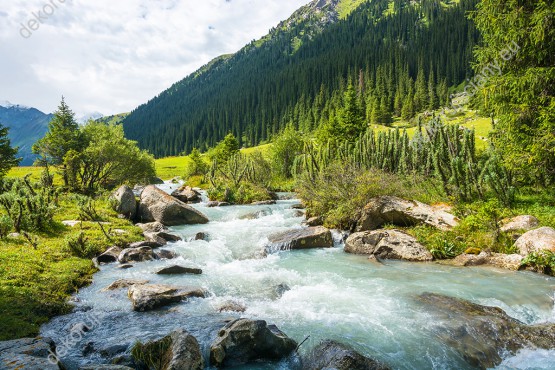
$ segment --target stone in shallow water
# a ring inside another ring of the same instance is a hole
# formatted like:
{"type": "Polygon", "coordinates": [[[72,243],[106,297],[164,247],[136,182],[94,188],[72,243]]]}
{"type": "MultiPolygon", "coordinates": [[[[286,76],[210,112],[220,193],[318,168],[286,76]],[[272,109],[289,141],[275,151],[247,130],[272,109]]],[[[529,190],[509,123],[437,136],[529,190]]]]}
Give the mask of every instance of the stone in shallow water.
{"type": "Polygon", "coordinates": [[[274,361],[282,359],[291,354],[297,348],[297,343],[288,337],[274,325],[268,325],[264,320],[258,320],[238,319],[229,323],[220,331],[219,336],[212,344],[210,348],[210,363],[216,367],[229,366],[235,366],[255,361],[265,360],[274,361]]]}
{"type": "Polygon", "coordinates": [[[206,294],[202,288],[196,287],[184,287],[153,284],[147,284],[145,285],[133,285],[129,287],[128,296],[132,303],[133,310],[142,312],[152,310],[169,305],[169,304],[176,303],[195,297],[200,298],[205,298],[206,294]]]}
{"type": "Polygon", "coordinates": [[[103,289],[102,291],[111,291],[125,288],[129,288],[130,286],[137,285],[141,285],[148,284],[148,280],[126,279],[121,279],[116,281],[109,286],[103,289]]]}
{"type": "Polygon", "coordinates": [[[269,244],[266,249],[276,250],[299,249],[324,248],[333,248],[333,238],[330,230],[323,227],[310,227],[308,228],[291,230],[280,233],[273,234],[269,236],[269,244]]]}
{"type": "Polygon", "coordinates": [[[524,348],[555,349],[555,324],[527,325],[509,316],[501,308],[484,306],[460,299],[431,293],[426,293],[419,296],[417,300],[432,317],[431,330],[445,343],[449,345],[459,352],[470,365],[480,368],[491,368],[500,364],[504,355],[508,353],[513,354],[524,348]]]}
{"type": "Polygon", "coordinates": [[[147,368],[154,368],[164,370],[200,370],[204,369],[204,361],[200,347],[197,339],[184,330],[179,329],[159,340],[150,342],[143,344],[137,343],[132,350],[132,355],[135,361],[147,368]]]}
{"type": "Polygon", "coordinates": [[[176,266],[172,266],[164,268],[156,272],[156,274],[161,275],[170,275],[189,274],[200,275],[203,271],[200,269],[196,268],[192,268],[180,266],[174,265],[176,266]]]}
{"type": "Polygon", "coordinates": [[[303,370],[321,370],[325,369],[344,370],[387,370],[390,368],[374,360],[364,356],[354,350],[348,346],[331,340],[324,340],[308,354],[302,358],[302,362],[303,370]]]}
{"type": "Polygon", "coordinates": [[[356,233],[352,234],[347,240],[345,244],[345,251],[348,253],[368,255],[373,255],[379,258],[386,259],[397,259],[417,262],[434,260],[432,254],[413,237],[399,230],[376,230],[356,233]]]}

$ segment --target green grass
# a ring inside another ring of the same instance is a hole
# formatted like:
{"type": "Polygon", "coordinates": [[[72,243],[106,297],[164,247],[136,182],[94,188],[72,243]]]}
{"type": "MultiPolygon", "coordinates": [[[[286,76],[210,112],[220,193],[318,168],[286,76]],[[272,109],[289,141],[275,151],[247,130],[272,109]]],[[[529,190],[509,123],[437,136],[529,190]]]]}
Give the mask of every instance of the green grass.
{"type": "Polygon", "coordinates": [[[112,241],[107,240],[97,224],[89,222],[71,228],[63,225],[61,221],[78,219],[78,211],[71,196],[62,195],[53,225],[48,232],[33,235],[38,237],[38,247],[34,250],[23,237],[0,239],[0,340],[37,336],[41,325],[54,316],[69,312],[70,307],[67,302],[70,294],[74,293],[80,288],[90,283],[93,274],[96,270],[91,260],[77,257],[70,252],[67,246],[66,238],[74,236],[83,231],[87,237],[89,245],[97,250],[102,251],[115,244],[122,244],[142,239],[141,231],[129,222],[118,218],[116,213],[110,209],[108,201],[104,200],[98,202],[99,214],[103,220],[110,223],[106,229],[122,229],[126,234],[114,237],[112,241]]]}
{"type": "MultiPolygon", "coordinates": [[[[164,180],[168,180],[172,179],[176,177],[180,177],[184,175],[186,167],[190,161],[189,156],[179,156],[177,157],[169,157],[158,159],[156,161],[156,170],[157,176],[164,180]]],[[[241,152],[248,155],[253,154],[256,152],[260,152],[264,155],[268,155],[271,144],[265,144],[259,146],[248,148],[241,149],[241,152]]],[[[39,173],[40,176],[40,170],[39,173]]]]}
{"type": "Polygon", "coordinates": [[[367,0],[342,0],[337,6],[337,11],[339,15],[340,19],[346,19],[356,8],[367,0]]]}
{"type": "Polygon", "coordinates": [[[182,177],[185,173],[186,167],[190,160],[188,156],[182,156],[178,157],[168,157],[155,160],[156,166],[156,170],[157,176],[164,180],[169,180],[175,177],[182,177]]]}
{"type": "Polygon", "coordinates": [[[23,178],[27,175],[31,175],[31,180],[36,181],[40,180],[41,173],[43,169],[42,167],[36,167],[32,166],[34,167],[15,167],[10,170],[7,175],[7,177],[19,178],[23,178]]]}

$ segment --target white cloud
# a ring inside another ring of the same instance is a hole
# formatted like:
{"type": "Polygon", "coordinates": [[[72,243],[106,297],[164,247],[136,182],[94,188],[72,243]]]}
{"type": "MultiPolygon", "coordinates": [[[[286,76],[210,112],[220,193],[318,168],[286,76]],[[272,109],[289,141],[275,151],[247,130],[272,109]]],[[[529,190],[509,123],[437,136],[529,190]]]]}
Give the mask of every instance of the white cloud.
{"type": "Polygon", "coordinates": [[[0,99],[36,107],[46,112],[54,111],[59,102],[61,95],[65,95],[70,106],[79,114],[98,111],[108,114],[130,111],[197,69],[218,55],[235,52],[247,43],[264,35],[281,20],[285,19],[296,9],[310,1],[307,0],[156,0],[3,0],[0,21],[0,99]],[[34,18],[33,13],[43,17],[36,30],[29,29],[29,21],[34,18]],[[48,17],[45,13],[54,13],[48,17]]]}

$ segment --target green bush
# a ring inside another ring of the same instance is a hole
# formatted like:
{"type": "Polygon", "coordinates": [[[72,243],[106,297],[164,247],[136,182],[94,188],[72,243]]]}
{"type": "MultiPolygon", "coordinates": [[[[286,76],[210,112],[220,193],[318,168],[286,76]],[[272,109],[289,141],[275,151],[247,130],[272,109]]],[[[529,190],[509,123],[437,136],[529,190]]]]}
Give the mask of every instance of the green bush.
{"type": "Polygon", "coordinates": [[[53,189],[43,188],[36,189],[27,178],[21,179],[16,179],[10,184],[3,183],[4,191],[0,196],[0,205],[10,219],[14,229],[16,232],[27,231],[45,231],[51,226],[56,208],[56,197],[57,195],[53,189]]]}
{"type": "Polygon", "coordinates": [[[2,215],[1,217],[0,215],[0,238],[5,238],[13,229],[13,223],[11,219],[11,218],[6,215],[2,215]]]}
{"type": "Polygon", "coordinates": [[[307,173],[298,177],[297,188],[300,197],[307,206],[309,215],[324,217],[326,226],[333,228],[350,229],[357,220],[360,211],[372,198],[385,195],[398,196],[403,198],[423,200],[439,200],[438,196],[430,195],[425,188],[434,188],[422,180],[409,177],[404,177],[379,170],[361,170],[349,165],[336,162],[314,176],[307,173]]]}
{"type": "Polygon", "coordinates": [[[545,250],[540,252],[534,252],[530,254],[522,261],[521,265],[523,268],[528,267],[532,268],[536,271],[549,275],[555,276],[555,253],[550,251],[545,250]]]}

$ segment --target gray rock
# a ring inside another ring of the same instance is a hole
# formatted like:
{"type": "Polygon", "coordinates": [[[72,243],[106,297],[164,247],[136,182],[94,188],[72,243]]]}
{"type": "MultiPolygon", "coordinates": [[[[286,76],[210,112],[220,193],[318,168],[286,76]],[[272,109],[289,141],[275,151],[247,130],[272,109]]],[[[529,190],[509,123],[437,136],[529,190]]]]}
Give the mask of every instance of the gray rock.
{"type": "Polygon", "coordinates": [[[418,243],[416,239],[409,235],[399,230],[379,230],[375,231],[369,231],[352,234],[347,240],[345,244],[345,252],[354,254],[373,255],[382,259],[397,259],[417,262],[433,260],[433,256],[425,247],[418,243]]]}
{"type": "Polygon", "coordinates": [[[159,259],[174,259],[178,257],[178,255],[174,252],[166,250],[161,249],[154,252],[156,258],[159,259]]]}
{"type": "Polygon", "coordinates": [[[204,224],[209,222],[208,218],[197,210],[178,200],[172,197],[163,191],[154,186],[147,186],[141,194],[138,217],[142,222],[152,222],[156,221],[168,226],[174,226],[186,224],[204,224]]]}
{"type": "Polygon", "coordinates": [[[506,255],[508,254],[490,253],[483,252],[478,255],[470,254],[463,254],[458,256],[451,260],[442,261],[441,264],[463,267],[474,266],[490,266],[509,270],[516,271],[520,269],[522,260],[525,258],[518,254],[506,255]]]}
{"type": "Polygon", "coordinates": [[[201,198],[201,194],[192,188],[188,186],[184,186],[179,189],[175,190],[171,195],[181,201],[185,203],[196,203],[200,202],[201,198]]]}
{"type": "Polygon", "coordinates": [[[515,232],[525,230],[523,231],[528,231],[539,227],[539,221],[536,217],[528,215],[519,216],[509,219],[501,221],[501,226],[500,231],[508,233],[515,232]]]}
{"type": "Polygon", "coordinates": [[[175,242],[182,241],[182,239],[180,236],[176,235],[167,232],[161,231],[163,232],[157,232],[156,235],[161,238],[165,240],[167,242],[175,242]]]}
{"type": "Polygon", "coordinates": [[[400,198],[389,196],[383,196],[372,199],[365,207],[362,212],[356,227],[356,232],[376,230],[387,224],[391,224],[404,227],[425,224],[441,230],[448,230],[458,225],[457,218],[451,214],[441,210],[417,201],[408,201],[400,198]]]}
{"type": "Polygon", "coordinates": [[[118,261],[122,264],[125,264],[131,262],[139,262],[150,261],[156,259],[156,257],[151,247],[140,247],[138,248],[131,248],[123,250],[118,257],[118,261]]]}
{"type": "Polygon", "coordinates": [[[526,256],[533,252],[538,252],[546,250],[548,251],[555,252],[555,229],[548,227],[543,227],[535,230],[529,231],[523,235],[516,241],[515,246],[519,251],[522,256],[526,256]]]}
{"type": "Polygon", "coordinates": [[[219,332],[219,336],[212,344],[210,348],[210,364],[217,367],[222,367],[235,366],[255,361],[266,360],[274,361],[282,359],[291,354],[297,348],[297,343],[288,337],[273,325],[268,325],[265,321],[259,320],[255,321],[246,319],[240,319],[232,321],[228,324],[219,332]]]}
{"type": "Polygon", "coordinates": [[[150,282],[148,280],[128,279],[121,279],[114,282],[110,285],[102,290],[103,291],[112,291],[131,287],[129,286],[138,285],[142,285],[147,284],[150,282]]]}
{"type": "Polygon", "coordinates": [[[197,240],[201,240],[208,241],[209,238],[207,233],[201,232],[200,232],[195,235],[194,240],[199,241],[197,240]]]}
{"type": "Polygon", "coordinates": [[[218,312],[236,312],[241,313],[245,312],[247,308],[242,304],[234,301],[229,301],[222,304],[218,307],[217,308],[218,312]]]}
{"type": "Polygon", "coordinates": [[[288,231],[271,235],[269,237],[270,244],[267,248],[272,249],[284,250],[293,249],[328,248],[333,247],[333,240],[331,231],[323,227],[312,227],[301,229],[288,231]]]}
{"type": "Polygon", "coordinates": [[[156,272],[156,274],[161,275],[171,275],[188,274],[201,275],[203,271],[201,269],[195,268],[191,268],[179,266],[171,266],[162,269],[156,272]]]}
{"type": "Polygon", "coordinates": [[[162,370],[200,370],[204,369],[204,361],[198,341],[186,331],[180,329],[173,332],[169,335],[157,341],[150,342],[145,344],[137,344],[132,351],[135,361],[147,368],[154,368],[162,370]]]}
{"type": "Polygon", "coordinates": [[[459,352],[471,366],[479,368],[493,368],[500,364],[503,357],[509,354],[514,354],[524,348],[532,348],[551,349],[555,348],[555,324],[545,324],[529,326],[509,316],[501,308],[483,306],[460,299],[429,293],[425,293],[418,297],[418,301],[423,304],[427,313],[433,317],[430,328],[439,339],[459,352]]]}
{"type": "Polygon", "coordinates": [[[387,370],[390,368],[374,360],[364,356],[344,344],[329,340],[323,341],[308,354],[302,358],[302,366],[303,370],[322,370],[326,369],[343,370],[387,370]]]}
{"type": "Polygon", "coordinates": [[[160,232],[166,232],[170,230],[164,225],[159,222],[152,222],[148,223],[140,223],[135,225],[140,228],[143,232],[149,232],[153,233],[160,232]]]}
{"type": "Polygon", "coordinates": [[[169,304],[176,303],[195,297],[200,298],[204,298],[206,294],[203,289],[196,287],[180,287],[165,285],[145,284],[147,285],[133,285],[129,287],[128,296],[132,303],[133,310],[142,312],[152,310],[169,305],[169,304]]]}
{"type": "Polygon", "coordinates": [[[209,201],[206,206],[210,208],[219,207],[231,206],[229,205],[231,204],[227,202],[213,201],[209,201]]]}
{"type": "Polygon", "coordinates": [[[322,217],[312,217],[308,219],[303,223],[306,224],[308,226],[312,227],[321,226],[323,225],[323,221],[322,217]]]}
{"type": "Polygon", "coordinates": [[[147,247],[152,248],[157,248],[161,247],[167,243],[161,244],[155,241],[144,240],[144,241],[135,242],[130,244],[130,245],[127,247],[132,249],[137,248],[147,247]]]}
{"type": "Polygon", "coordinates": [[[18,370],[22,369],[37,370],[58,370],[57,358],[53,355],[55,352],[55,344],[50,338],[27,338],[15,340],[0,342],[0,368],[8,370],[18,370]]]}
{"type": "Polygon", "coordinates": [[[118,261],[118,258],[122,251],[122,249],[116,246],[110,248],[105,252],[96,258],[97,262],[100,263],[114,263],[118,261]]]}
{"type": "Polygon", "coordinates": [[[126,185],[122,185],[111,197],[116,201],[114,209],[120,214],[124,215],[127,219],[134,220],[137,213],[137,201],[134,194],[132,189],[126,185]]]}
{"type": "Polygon", "coordinates": [[[160,233],[155,233],[145,232],[144,235],[146,241],[154,243],[160,246],[166,245],[167,243],[166,239],[160,236],[160,233]]]}

